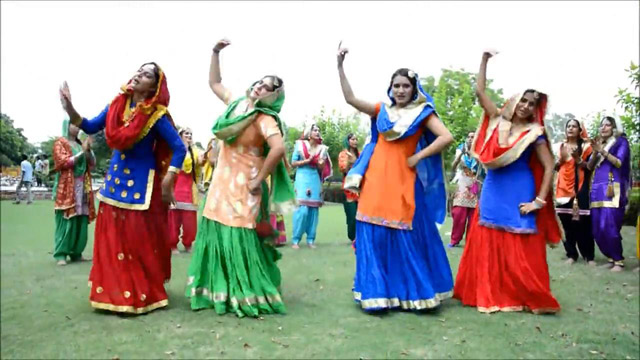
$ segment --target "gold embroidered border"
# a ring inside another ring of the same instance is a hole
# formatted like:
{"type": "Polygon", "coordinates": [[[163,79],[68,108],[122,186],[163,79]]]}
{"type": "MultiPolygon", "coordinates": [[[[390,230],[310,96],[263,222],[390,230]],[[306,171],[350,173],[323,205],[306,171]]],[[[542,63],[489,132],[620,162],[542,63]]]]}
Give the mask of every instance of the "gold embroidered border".
{"type": "Polygon", "coordinates": [[[618,182],[614,182],[613,184],[614,196],[611,200],[607,200],[591,202],[590,207],[593,208],[618,208],[619,206],[621,189],[620,188],[620,183],[618,182]]]}
{"type": "Polygon", "coordinates": [[[560,308],[540,308],[533,310],[526,306],[515,306],[505,307],[493,306],[491,307],[477,307],[477,311],[484,313],[507,312],[513,312],[528,311],[534,314],[541,314],[556,313],[560,311],[560,308]]]}
{"type": "MultiPolygon", "coordinates": [[[[500,168],[508,165],[517,160],[528,147],[530,145],[536,141],[538,137],[544,134],[544,128],[537,124],[530,124],[524,131],[530,131],[510,149],[493,160],[483,164],[486,168],[493,169],[500,168]]],[[[472,156],[479,160],[479,156],[472,150],[472,156]]]]}
{"type": "MultiPolygon", "coordinates": [[[[227,293],[216,292],[212,293],[206,288],[191,288],[191,297],[202,296],[214,302],[224,302],[229,301],[233,307],[241,304],[249,306],[253,306],[257,304],[269,304],[282,303],[282,300],[279,294],[268,295],[264,296],[256,296],[241,298],[233,297],[229,297],[227,293]]],[[[190,277],[188,282],[192,283],[193,279],[190,277]]]]}
{"type": "Polygon", "coordinates": [[[91,301],[91,306],[97,309],[106,310],[116,312],[126,313],[141,314],[149,312],[158,308],[164,307],[168,305],[168,299],[160,301],[141,308],[137,308],[133,306],[121,306],[104,303],[95,302],[91,301]]]}
{"type": "Polygon", "coordinates": [[[361,292],[353,292],[355,300],[360,302],[362,308],[366,310],[368,309],[385,308],[400,307],[406,310],[420,310],[432,308],[440,305],[441,301],[445,300],[453,296],[453,290],[443,293],[436,293],[434,298],[417,300],[404,300],[402,301],[397,298],[380,298],[361,300],[361,292]]]}
{"type": "Polygon", "coordinates": [[[120,201],[105,197],[99,192],[98,192],[96,196],[98,200],[107,204],[120,208],[132,210],[146,210],[149,208],[153,187],[155,171],[154,169],[150,169],[149,172],[145,197],[145,202],[142,204],[132,204],[120,202],[120,201]]]}
{"type": "Polygon", "coordinates": [[[145,125],[136,139],[135,143],[136,143],[143,139],[148,134],[151,129],[160,118],[166,114],[168,114],[168,111],[166,107],[162,105],[156,105],[156,109],[152,115],[150,116],[145,125]]]}

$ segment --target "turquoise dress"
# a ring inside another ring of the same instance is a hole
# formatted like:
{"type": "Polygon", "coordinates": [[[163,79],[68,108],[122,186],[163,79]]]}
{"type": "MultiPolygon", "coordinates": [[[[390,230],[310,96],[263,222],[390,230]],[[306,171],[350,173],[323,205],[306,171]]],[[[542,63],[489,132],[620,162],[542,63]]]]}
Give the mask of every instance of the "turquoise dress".
{"type": "MultiPolygon", "coordinates": [[[[293,217],[293,231],[292,242],[294,245],[299,243],[303,235],[306,233],[307,244],[313,244],[315,240],[319,216],[319,207],[323,206],[322,187],[322,183],[318,167],[307,164],[297,168],[295,178],[294,187],[298,206],[294,212],[293,217]]],[[[292,163],[306,159],[302,147],[302,141],[297,141],[292,156],[292,163]]]]}

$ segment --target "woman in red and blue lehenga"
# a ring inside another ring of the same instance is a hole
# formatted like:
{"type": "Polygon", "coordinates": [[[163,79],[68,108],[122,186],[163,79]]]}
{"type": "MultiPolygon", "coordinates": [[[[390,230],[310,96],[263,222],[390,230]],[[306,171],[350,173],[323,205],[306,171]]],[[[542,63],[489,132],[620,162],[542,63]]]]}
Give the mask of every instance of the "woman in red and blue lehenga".
{"type": "Polygon", "coordinates": [[[72,122],[88,134],[96,133],[104,129],[107,145],[114,150],[104,184],[97,194],[100,203],[95,230],[93,264],[89,277],[91,307],[114,312],[140,314],[169,305],[164,285],[171,277],[171,256],[169,248],[168,210],[167,205],[175,202],[173,192],[176,173],[180,170],[186,151],[167,109],[169,98],[166,76],[156,63],[143,64],[112,101],[97,117],[90,120],[81,117],[73,107],[69,90],[65,82],[60,92],[62,103],[72,122]]]}
{"type": "Polygon", "coordinates": [[[472,153],[488,170],[479,201],[478,210],[473,216],[471,226],[459,267],[453,295],[465,305],[475,307],[481,312],[530,310],[534,313],[554,313],[561,309],[551,292],[545,244],[555,245],[561,241],[563,235],[555,212],[551,187],[554,163],[549,144],[546,139],[543,119],[546,111],[547,95],[534,90],[528,90],[509,99],[500,111],[485,93],[487,61],[493,54],[486,52],[483,57],[478,77],[477,94],[484,111],[483,118],[472,144],[472,153]]]}
{"type": "Polygon", "coordinates": [[[399,69],[393,74],[387,92],[392,104],[373,104],[355,97],[344,72],[343,61],[348,49],[340,48],[338,54],[338,68],[343,94],[348,104],[371,116],[371,140],[365,146],[345,179],[344,189],[359,192],[356,220],[356,270],[353,290],[354,300],[367,312],[376,312],[396,308],[407,310],[424,310],[436,307],[452,295],[453,281],[448,259],[436,225],[443,222],[446,212],[446,196],[441,151],[454,140],[436,114],[431,97],[421,88],[418,74],[406,68],[399,69]]]}

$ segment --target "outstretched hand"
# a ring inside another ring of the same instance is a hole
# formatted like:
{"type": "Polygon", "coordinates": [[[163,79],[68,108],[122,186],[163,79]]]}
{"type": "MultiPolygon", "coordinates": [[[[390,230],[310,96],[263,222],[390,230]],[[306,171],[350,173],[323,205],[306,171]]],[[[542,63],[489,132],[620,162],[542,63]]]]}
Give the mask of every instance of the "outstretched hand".
{"type": "Polygon", "coordinates": [[[68,114],[72,108],[73,108],[71,100],[71,96],[70,91],[68,85],[66,81],[64,81],[59,90],[60,98],[63,108],[68,114]]]}
{"type": "Polygon", "coordinates": [[[230,45],[232,43],[227,39],[220,39],[216,44],[213,49],[214,52],[218,53],[223,49],[230,45]]]}
{"type": "Polygon", "coordinates": [[[346,55],[348,53],[348,49],[342,47],[342,41],[340,41],[338,48],[337,58],[338,66],[342,66],[346,55]]]}

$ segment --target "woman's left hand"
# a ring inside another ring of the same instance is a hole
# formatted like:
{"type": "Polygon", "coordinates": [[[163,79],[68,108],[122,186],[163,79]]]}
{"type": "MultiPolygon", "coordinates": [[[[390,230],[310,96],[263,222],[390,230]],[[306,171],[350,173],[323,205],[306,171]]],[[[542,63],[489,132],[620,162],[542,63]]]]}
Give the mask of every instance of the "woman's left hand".
{"type": "Polygon", "coordinates": [[[162,198],[163,202],[172,207],[176,205],[176,202],[174,194],[174,185],[175,173],[171,172],[167,172],[167,173],[163,179],[161,186],[162,192],[162,198]]]}
{"type": "Polygon", "coordinates": [[[248,184],[248,188],[250,193],[254,195],[258,195],[261,194],[262,190],[261,181],[260,181],[256,178],[257,179],[250,180],[248,184]]]}
{"type": "Polygon", "coordinates": [[[526,203],[521,203],[519,207],[520,211],[521,214],[525,215],[530,213],[539,209],[539,206],[534,202],[530,202],[526,203]]]}
{"type": "Polygon", "coordinates": [[[416,154],[414,154],[407,159],[407,163],[410,168],[414,168],[416,166],[420,159],[418,158],[416,154]]]}

